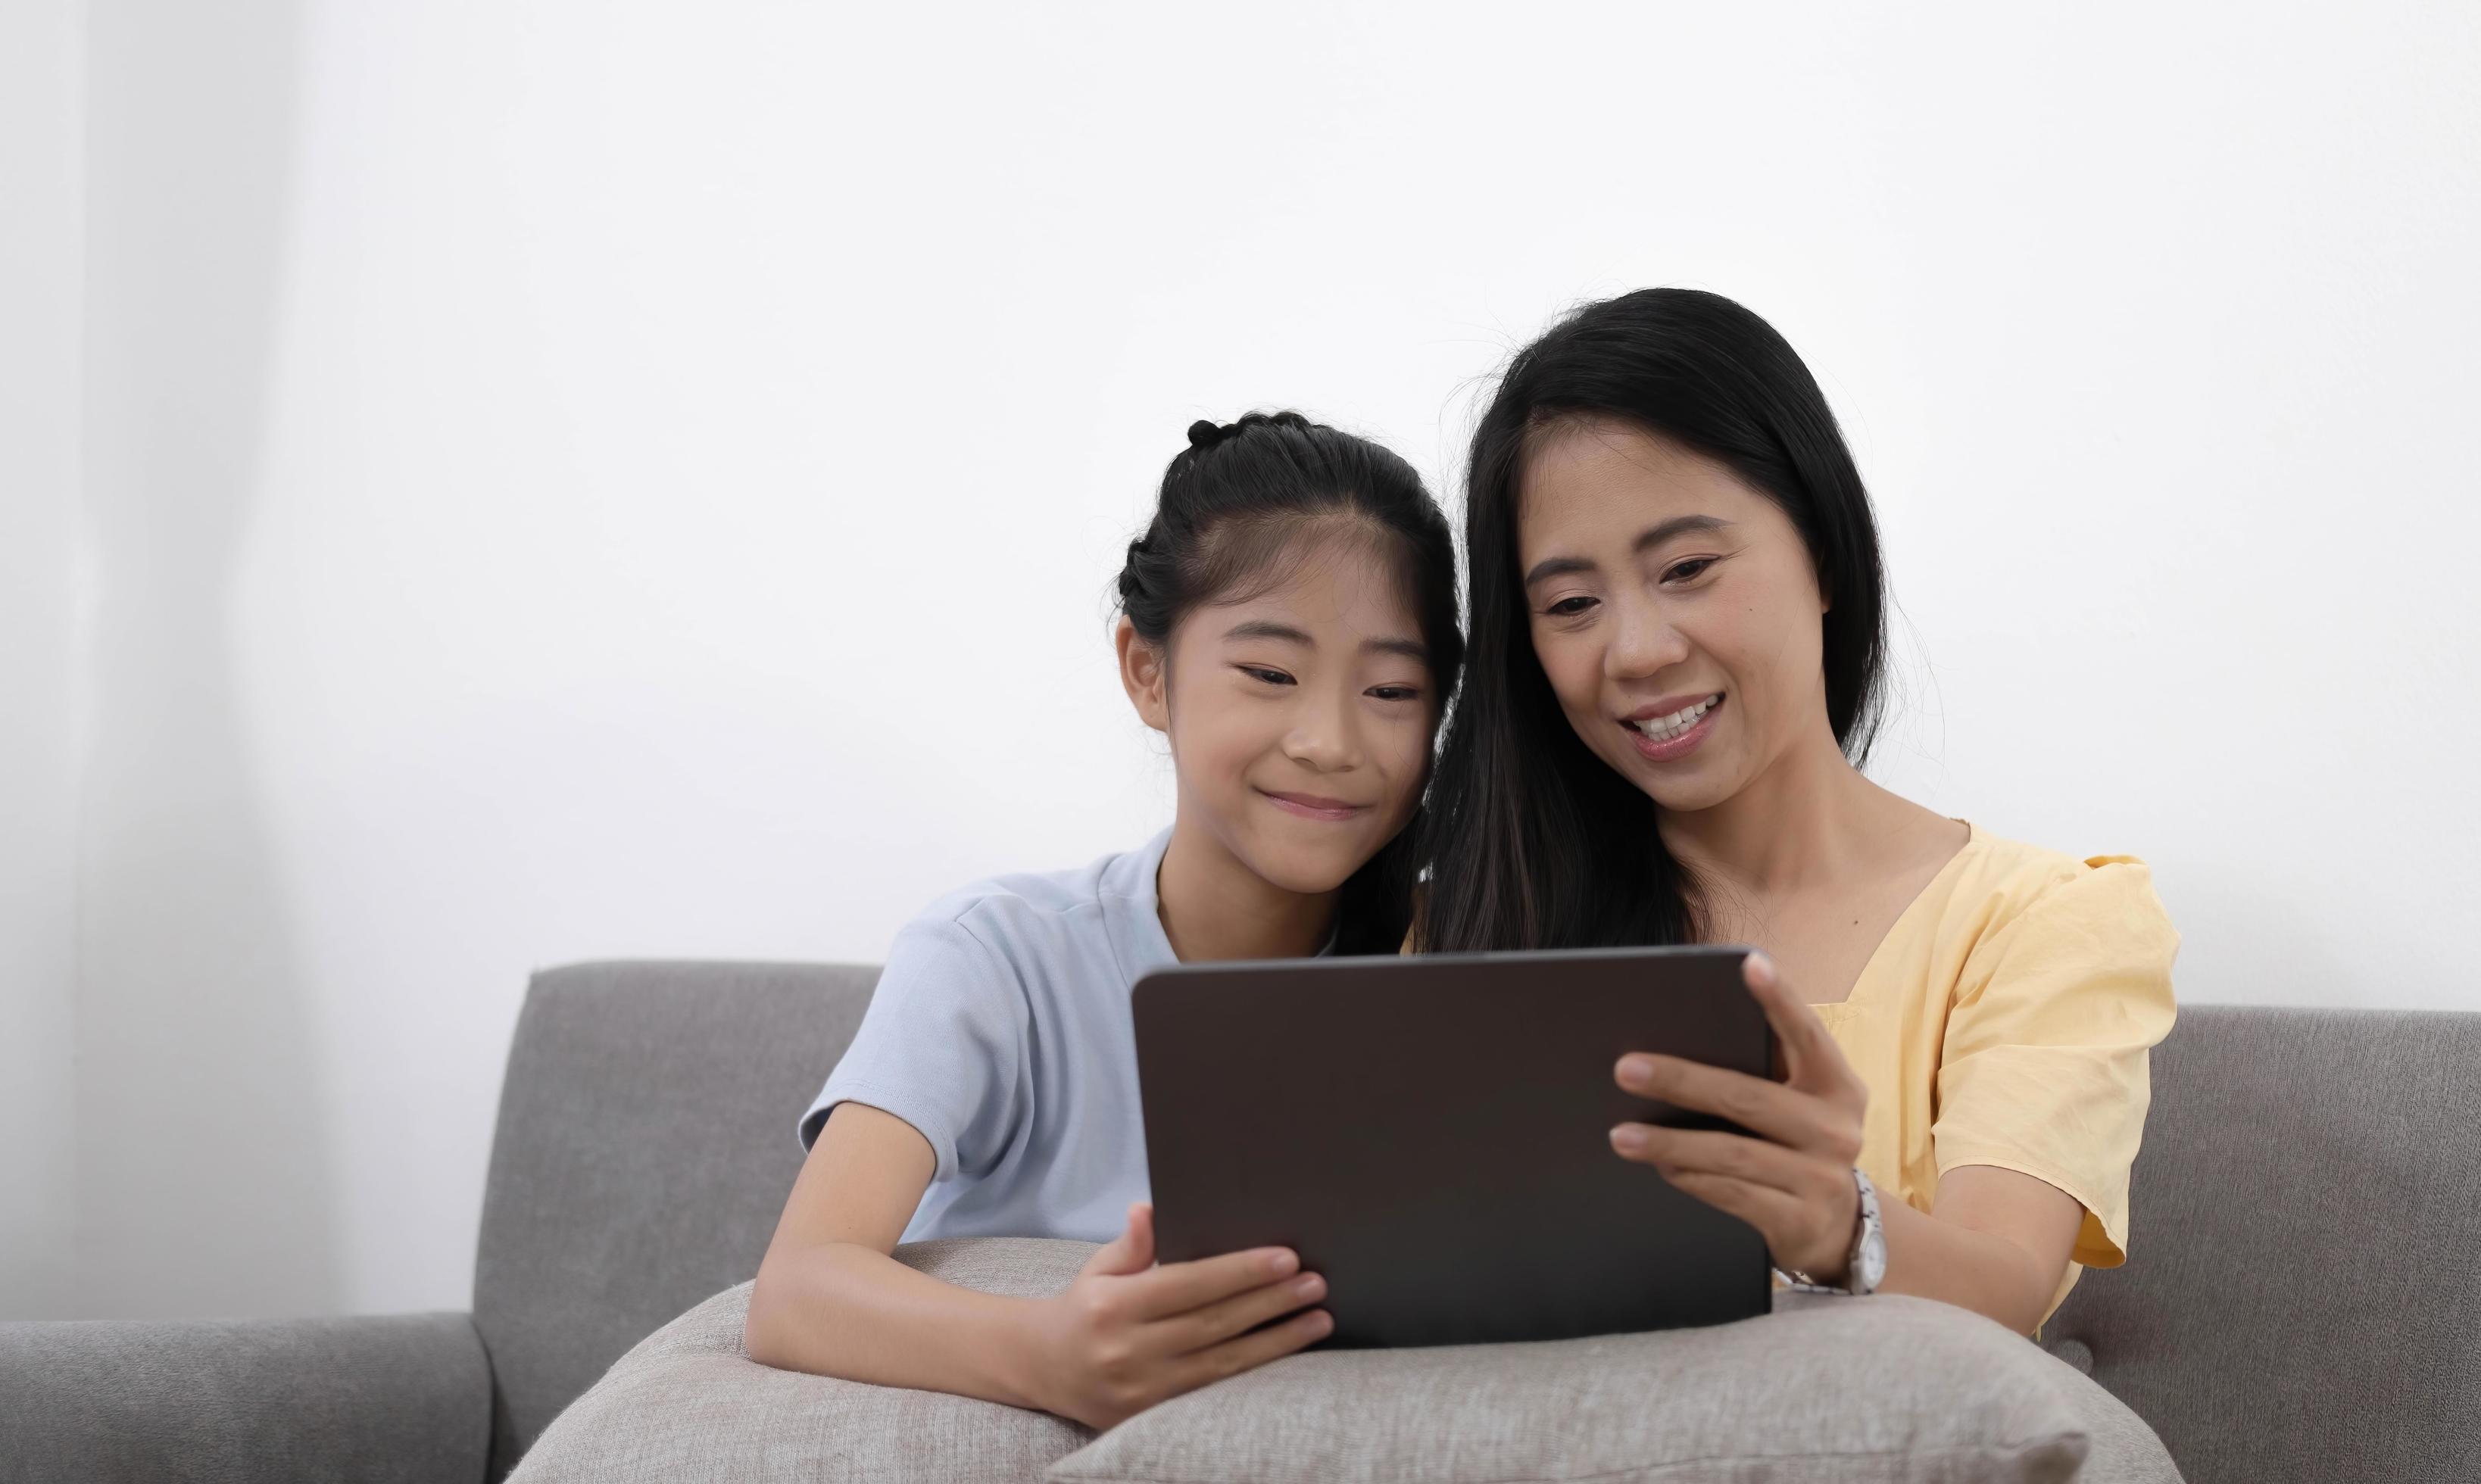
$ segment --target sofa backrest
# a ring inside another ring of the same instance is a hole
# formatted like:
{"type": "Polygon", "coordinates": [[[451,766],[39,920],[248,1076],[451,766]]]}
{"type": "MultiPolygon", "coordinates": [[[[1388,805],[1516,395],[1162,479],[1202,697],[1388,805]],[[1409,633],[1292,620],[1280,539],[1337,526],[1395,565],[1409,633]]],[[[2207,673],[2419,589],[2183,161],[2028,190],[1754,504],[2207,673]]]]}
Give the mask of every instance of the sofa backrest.
{"type": "MultiPolygon", "coordinates": [[[[2481,1015],[2285,1010],[2190,1005],[2153,1063],[2154,1103],[2135,1173],[2129,1263],[2086,1274],[2045,1332],[2045,1343],[2089,1370],[2155,1427],[2191,1481],[2481,1477],[2481,1015]]],[[[875,968],[613,962],[536,975],[515,1032],[485,1198],[474,1306],[498,1390],[494,1476],[633,1343],[700,1300],[753,1275],[802,1157],[793,1127],[860,1021],[875,968]]]]}
{"type": "Polygon", "coordinates": [[[474,1315],[494,1376],[493,1477],[502,1476],[550,1421],[634,1343],[700,1300],[753,1276],[802,1159],[795,1124],[855,1029],[877,974],[875,967],[642,962],[580,965],[535,976],[511,1045],[486,1188],[477,1260],[474,1315]]]}
{"type": "Polygon", "coordinates": [[[2311,1010],[2189,1005],[2152,1063],[2153,1103],[2133,1178],[2129,1262],[2120,1269],[2087,1272],[2045,1331],[2046,1344],[2075,1359],[2157,1430],[2190,1484],[2360,1479],[2481,1479],[2481,1014],[2311,1010]]]}

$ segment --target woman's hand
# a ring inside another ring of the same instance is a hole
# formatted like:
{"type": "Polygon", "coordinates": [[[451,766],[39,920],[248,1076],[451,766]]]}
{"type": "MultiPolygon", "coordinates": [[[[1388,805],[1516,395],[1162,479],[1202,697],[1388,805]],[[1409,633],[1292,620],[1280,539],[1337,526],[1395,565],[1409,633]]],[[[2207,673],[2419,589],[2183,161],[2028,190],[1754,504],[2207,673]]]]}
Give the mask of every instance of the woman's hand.
{"type": "Polygon", "coordinates": [[[1842,1280],[1858,1227],[1858,1191],[1852,1172],[1861,1148],[1867,1090],[1815,1013],[1783,985],[1770,958],[1753,951],[1744,962],[1744,979],[1777,1034],[1787,1079],[1780,1082],[1669,1056],[1632,1052],[1618,1061],[1615,1078],[1623,1089],[1678,1106],[1729,1119],[1756,1136],[1629,1123],[1611,1131],[1612,1145],[1626,1159],[1652,1165],[1678,1188],[1748,1222],[1764,1236],[1774,1264],[1832,1284],[1842,1280]]]}
{"type": "Polygon", "coordinates": [[[1332,1331],[1332,1317],[1322,1310],[1293,1314],[1325,1295],[1322,1277],[1299,1273],[1297,1257],[1286,1248],[1260,1249],[1155,1267],[1150,1206],[1133,1205],[1124,1234],[1097,1251],[1064,1293],[1032,1305],[1026,1391],[1046,1410],[1102,1430],[1162,1401],[1301,1349],[1332,1331]],[[1290,1313],[1293,1316],[1262,1330],[1257,1327],[1290,1313]]]}

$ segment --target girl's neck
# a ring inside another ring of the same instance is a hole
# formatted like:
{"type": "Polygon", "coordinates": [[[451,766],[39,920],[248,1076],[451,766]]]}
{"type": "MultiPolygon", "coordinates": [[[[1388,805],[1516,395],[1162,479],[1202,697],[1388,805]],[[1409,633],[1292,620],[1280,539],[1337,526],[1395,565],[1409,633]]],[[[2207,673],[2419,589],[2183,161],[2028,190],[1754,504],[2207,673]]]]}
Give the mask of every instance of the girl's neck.
{"type": "Polygon", "coordinates": [[[1701,877],[1739,894],[1764,898],[1786,896],[1846,872],[1906,805],[1868,780],[1845,757],[1821,719],[1815,733],[1781,755],[1733,795],[1715,806],[1692,812],[1658,811],[1658,826],[1670,852],[1701,877]]]}
{"type": "Polygon", "coordinates": [[[1157,875],[1159,917],[1175,955],[1183,962],[1310,956],[1325,943],[1333,924],[1338,892],[1305,895],[1280,888],[1253,872],[1212,836],[1178,817],[1157,875]]]}

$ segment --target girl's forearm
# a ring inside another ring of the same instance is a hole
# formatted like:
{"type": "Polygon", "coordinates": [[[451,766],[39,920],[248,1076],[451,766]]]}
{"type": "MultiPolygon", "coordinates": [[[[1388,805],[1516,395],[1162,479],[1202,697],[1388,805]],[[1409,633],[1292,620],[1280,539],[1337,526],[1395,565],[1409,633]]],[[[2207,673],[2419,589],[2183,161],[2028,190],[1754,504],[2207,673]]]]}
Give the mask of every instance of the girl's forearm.
{"type": "Polygon", "coordinates": [[[753,1287],[744,1339],[749,1356],[765,1365],[888,1386],[948,1392],[1027,1408],[1042,1407],[1032,1392],[1030,1300],[978,1292],[934,1279],[870,1248],[849,1242],[827,1242],[770,1250],[753,1287]]]}
{"type": "Polygon", "coordinates": [[[1977,1312],[2022,1334],[2030,1334],[2039,1323],[2063,1272],[2044,1272],[2034,1257],[2011,1238],[1942,1220],[1903,1203],[1881,1198],[1880,1211],[1886,1237],[1887,1266],[1879,1290],[1933,1298],[1977,1312]]]}

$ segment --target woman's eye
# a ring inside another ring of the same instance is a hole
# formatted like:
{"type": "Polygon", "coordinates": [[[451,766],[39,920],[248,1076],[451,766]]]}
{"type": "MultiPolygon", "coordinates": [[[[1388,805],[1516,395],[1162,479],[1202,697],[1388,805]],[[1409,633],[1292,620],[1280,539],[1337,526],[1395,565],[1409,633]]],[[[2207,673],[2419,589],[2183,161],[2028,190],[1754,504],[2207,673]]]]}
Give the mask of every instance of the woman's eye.
{"type": "Polygon", "coordinates": [[[1587,611],[1596,600],[1588,596],[1577,595],[1552,604],[1546,611],[1550,615],[1560,617],[1576,616],[1587,611]]]}
{"type": "Polygon", "coordinates": [[[1678,563],[1663,574],[1666,582],[1684,582],[1693,580],[1713,564],[1716,558],[1693,559],[1678,563]]]}
{"type": "Polygon", "coordinates": [[[1254,665],[1242,664],[1235,666],[1252,678],[1267,684],[1282,686],[1293,684],[1293,678],[1281,671],[1254,665]]]}
{"type": "Polygon", "coordinates": [[[1373,688],[1366,693],[1375,698],[1390,701],[1420,699],[1421,692],[1418,688],[1399,686],[1382,686],[1373,688]]]}

